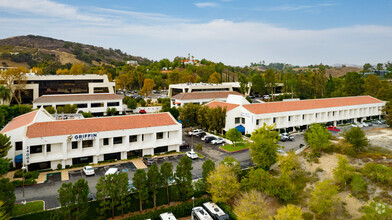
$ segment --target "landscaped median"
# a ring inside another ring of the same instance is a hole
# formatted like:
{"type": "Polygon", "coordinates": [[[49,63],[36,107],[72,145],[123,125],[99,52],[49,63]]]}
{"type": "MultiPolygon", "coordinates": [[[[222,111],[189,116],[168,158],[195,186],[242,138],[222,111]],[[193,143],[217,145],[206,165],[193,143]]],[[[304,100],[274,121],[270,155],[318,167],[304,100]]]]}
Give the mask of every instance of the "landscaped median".
{"type": "Polygon", "coordinates": [[[220,149],[228,153],[233,153],[241,151],[248,150],[248,149],[245,143],[236,143],[235,146],[232,144],[228,145],[224,145],[219,148],[220,149]]]}
{"type": "Polygon", "coordinates": [[[33,202],[28,202],[24,205],[20,204],[15,204],[13,209],[12,212],[12,216],[19,216],[28,214],[36,212],[43,211],[44,209],[44,202],[42,201],[31,201],[33,202]]]}

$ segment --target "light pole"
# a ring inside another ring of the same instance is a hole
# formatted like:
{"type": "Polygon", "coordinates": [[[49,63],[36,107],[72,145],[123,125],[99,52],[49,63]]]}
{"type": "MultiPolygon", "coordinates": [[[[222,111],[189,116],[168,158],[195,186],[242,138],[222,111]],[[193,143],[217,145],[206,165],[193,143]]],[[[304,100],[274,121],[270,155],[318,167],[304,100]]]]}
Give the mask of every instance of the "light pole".
{"type": "Polygon", "coordinates": [[[193,206],[194,209],[194,196],[192,196],[193,206]]]}
{"type": "Polygon", "coordinates": [[[22,193],[23,199],[21,203],[23,205],[25,205],[26,204],[24,190],[24,181],[25,183],[24,173],[26,169],[26,167],[24,166],[20,169],[22,169],[22,179],[23,177],[22,182],[22,193]]]}

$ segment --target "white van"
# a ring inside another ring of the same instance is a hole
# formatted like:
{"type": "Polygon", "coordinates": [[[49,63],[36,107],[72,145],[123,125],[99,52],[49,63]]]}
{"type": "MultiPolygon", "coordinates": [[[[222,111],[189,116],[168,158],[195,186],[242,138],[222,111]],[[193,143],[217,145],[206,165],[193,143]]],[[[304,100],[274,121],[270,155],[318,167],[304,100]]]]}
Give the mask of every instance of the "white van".
{"type": "Polygon", "coordinates": [[[174,213],[168,212],[160,214],[160,219],[163,220],[176,220],[176,217],[172,214],[174,213]]]}
{"type": "Polygon", "coordinates": [[[110,168],[106,171],[105,176],[113,174],[119,174],[120,172],[121,171],[117,168],[110,168]]]}
{"type": "Polygon", "coordinates": [[[207,211],[202,208],[203,207],[197,206],[199,207],[194,207],[192,210],[192,214],[191,219],[194,220],[213,220],[213,218],[209,215],[207,211]]]}
{"type": "Polygon", "coordinates": [[[221,208],[214,203],[210,202],[206,202],[208,203],[203,203],[203,207],[211,216],[214,220],[228,220],[230,219],[228,214],[224,212],[221,208]]]}

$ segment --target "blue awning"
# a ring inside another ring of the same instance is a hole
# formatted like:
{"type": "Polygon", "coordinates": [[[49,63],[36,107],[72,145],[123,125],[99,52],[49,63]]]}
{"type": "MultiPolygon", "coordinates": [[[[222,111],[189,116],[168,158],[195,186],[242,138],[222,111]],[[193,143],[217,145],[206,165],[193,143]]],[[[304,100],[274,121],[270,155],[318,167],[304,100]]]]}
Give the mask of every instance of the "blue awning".
{"type": "Polygon", "coordinates": [[[245,131],[245,127],[241,125],[237,126],[236,128],[239,132],[244,133],[245,131]]]}
{"type": "Polygon", "coordinates": [[[16,156],[15,155],[14,162],[17,163],[22,163],[23,161],[23,154],[21,154],[16,156]]]}

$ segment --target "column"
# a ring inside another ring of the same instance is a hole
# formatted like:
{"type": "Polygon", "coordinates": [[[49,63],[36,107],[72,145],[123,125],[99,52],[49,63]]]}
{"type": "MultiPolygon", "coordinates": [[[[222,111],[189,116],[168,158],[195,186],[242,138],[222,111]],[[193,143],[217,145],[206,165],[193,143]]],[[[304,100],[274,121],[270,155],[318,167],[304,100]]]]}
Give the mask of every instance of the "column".
{"type": "Polygon", "coordinates": [[[333,121],[333,126],[337,127],[335,126],[337,126],[337,121],[333,121]]]}
{"type": "Polygon", "coordinates": [[[98,156],[94,155],[93,158],[93,163],[96,164],[98,163],[98,156]]]}

